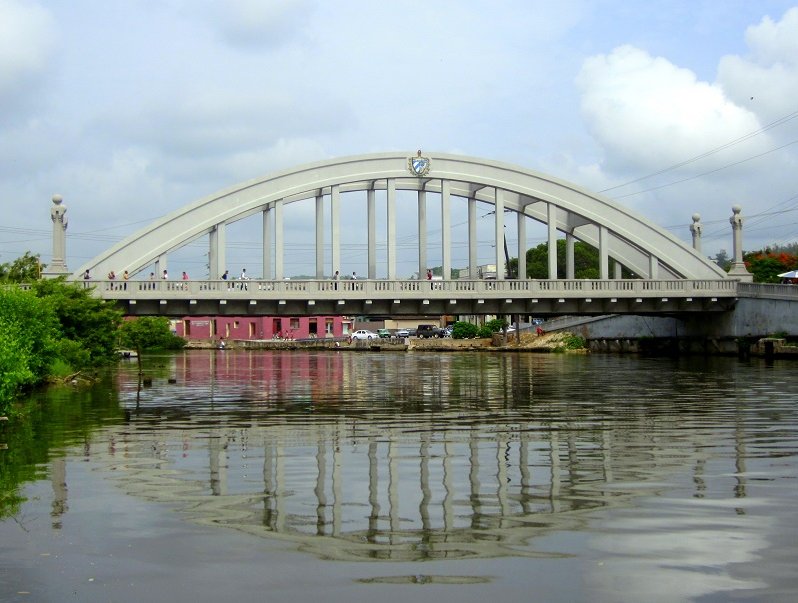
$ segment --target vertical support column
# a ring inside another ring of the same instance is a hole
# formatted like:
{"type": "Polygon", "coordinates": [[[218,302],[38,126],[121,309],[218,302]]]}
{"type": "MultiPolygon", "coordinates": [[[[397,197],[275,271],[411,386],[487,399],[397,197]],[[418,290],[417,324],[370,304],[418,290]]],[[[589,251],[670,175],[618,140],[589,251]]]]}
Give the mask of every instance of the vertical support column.
{"type": "Polygon", "coordinates": [[[418,238],[419,242],[418,253],[418,278],[421,280],[425,278],[427,267],[427,214],[426,191],[418,190],[418,238]]]}
{"type": "Polygon", "coordinates": [[[733,231],[733,242],[734,260],[728,274],[745,282],[753,282],[753,276],[746,268],[743,260],[742,253],[743,249],[742,244],[742,237],[743,219],[741,215],[741,208],[738,204],[732,207],[733,215],[730,219],[730,223],[733,231]]]}
{"type": "MultiPolygon", "coordinates": [[[[66,258],[66,232],[68,221],[66,215],[67,207],[63,203],[62,195],[57,194],[52,196],[51,217],[53,224],[52,259],[46,270],[47,274],[57,275],[67,273],[66,258]]],[[[103,278],[103,275],[95,275],[95,277],[103,278]]]]}
{"type": "Polygon", "coordinates": [[[612,261],[614,271],[613,278],[615,280],[621,280],[623,275],[622,272],[622,264],[616,260],[612,261]]]}
{"type": "Polygon", "coordinates": [[[658,278],[658,274],[659,262],[657,257],[653,255],[649,255],[649,279],[653,280],[658,278]]]}
{"type": "Polygon", "coordinates": [[[324,198],[323,194],[320,190],[315,199],[315,245],[316,267],[316,279],[324,279],[324,237],[323,233],[324,227],[324,198]]]}
{"type": "Polygon", "coordinates": [[[226,268],[225,267],[226,260],[225,256],[226,240],[226,224],[222,223],[214,226],[209,235],[209,278],[214,280],[220,278],[226,268]]]}
{"type": "Polygon", "coordinates": [[[575,245],[576,239],[572,233],[566,233],[566,279],[575,279],[575,245]]]}
{"type": "Polygon", "coordinates": [[[468,214],[468,253],[469,279],[478,279],[478,257],[477,248],[478,244],[477,237],[476,214],[476,198],[470,197],[467,202],[468,214]]]}
{"type": "Polygon", "coordinates": [[[274,235],[275,245],[275,279],[280,280],[284,280],[284,230],[283,207],[283,200],[279,199],[274,204],[275,237],[274,235]]]}
{"type": "Polygon", "coordinates": [[[396,184],[395,179],[388,179],[386,184],[387,202],[387,275],[388,280],[394,280],[396,277],[396,184]]]}
{"type": "Polygon", "coordinates": [[[517,247],[518,257],[516,278],[524,280],[528,278],[526,267],[526,249],[527,245],[526,240],[526,225],[527,223],[525,214],[522,212],[517,212],[517,236],[518,240],[517,247]]]}
{"type": "Polygon", "coordinates": [[[599,227],[599,266],[600,278],[603,280],[609,280],[609,256],[608,252],[609,240],[609,231],[605,226],[601,225],[599,227]]]}
{"type": "Polygon", "coordinates": [[[702,250],[701,247],[701,240],[702,232],[703,228],[700,222],[701,216],[697,213],[693,213],[692,218],[693,224],[690,225],[690,231],[692,235],[692,246],[700,255],[702,250]]]}
{"type": "Polygon", "coordinates": [[[331,274],[341,270],[340,244],[340,190],[338,185],[331,186],[331,240],[332,244],[331,259],[331,274]]]}
{"type": "Polygon", "coordinates": [[[556,205],[548,202],[547,207],[548,262],[548,280],[557,280],[557,243],[556,220],[556,205]]]}
{"type": "Polygon", "coordinates": [[[273,279],[272,251],[273,243],[273,216],[271,206],[267,206],[262,212],[262,244],[263,266],[263,279],[269,280],[273,279]]]}
{"type": "Polygon", "coordinates": [[[447,280],[451,278],[451,211],[450,207],[451,203],[451,187],[450,182],[446,180],[441,180],[441,227],[442,231],[441,235],[442,241],[442,272],[443,279],[447,280]]]}
{"type": "Polygon", "coordinates": [[[496,280],[502,280],[505,278],[505,270],[504,243],[505,239],[504,224],[504,196],[502,189],[495,188],[495,231],[494,235],[495,243],[496,280]]]}
{"type": "Polygon", "coordinates": [[[367,277],[370,279],[376,279],[376,210],[375,191],[372,186],[367,192],[367,223],[368,233],[367,237],[368,257],[367,277]]]}

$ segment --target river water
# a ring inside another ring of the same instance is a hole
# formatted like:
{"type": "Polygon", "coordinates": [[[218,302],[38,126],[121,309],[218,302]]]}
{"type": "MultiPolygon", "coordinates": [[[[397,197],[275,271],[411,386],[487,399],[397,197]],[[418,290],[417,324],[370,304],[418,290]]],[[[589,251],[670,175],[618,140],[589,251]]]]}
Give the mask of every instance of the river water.
{"type": "Polygon", "coordinates": [[[192,601],[458,601],[797,601],[798,593],[798,364],[724,358],[649,359],[627,356],[508,353],[276,352],[189,351],[147,359],[145,369],[152,383],[139,391],[136,364],[125,364],[91,390],[56,390],[41,394],[25,429],[0,428],[0,597],[1,601],[192,601]]]}

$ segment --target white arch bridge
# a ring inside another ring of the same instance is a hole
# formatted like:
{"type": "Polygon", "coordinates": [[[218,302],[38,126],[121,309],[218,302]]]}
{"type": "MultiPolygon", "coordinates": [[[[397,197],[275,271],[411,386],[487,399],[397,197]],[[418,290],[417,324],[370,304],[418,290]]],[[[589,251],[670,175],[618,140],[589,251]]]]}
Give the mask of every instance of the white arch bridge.
{"type": "Polygon", "coordinates": [[[93,281],[104,298],[117,300],[131,314],[197,315],[202,314],[278,314],[307,315],[330,314],[524,314],[685,313],[729,310],[735,302],[737,281],[677,238],[638,215],[604,197],[552,177],[505,163],[446,154],[419,154],[392,153],[369,154],[309,164],[245,182],[196,201],[155,221],[80,267],[71,277],[78,281],[87,269],[95,276],[127,270],[132,276],[154,265],[157,275],[166,268],[169,254],[206,236],[209,244],[209,280],[198,281],[93,281]],[[315,280],[286,280],[284,266],[284,209],[287,204],[315,200],[315,280]],[[440,201],[441,241],[440,255],[443,275],[452,275],[451,209],[454,198],[466,202],[468,219],[468,265],[459,279],[423,281],[428,265],[427,195],[440,201]],[[329,280],[341,265],[341,205],[349,193],[364,193],[367,219],[368,272],[366,280],[329,280]],[[263,278],[245,283],[224,281],[226,225],[261,214],[263,278]],[[527,248],[527,224],[534,221],[547,226],[549,280],[505,279],[504,235],[505,212],[515,216],[518,239],[517,255],[523,266],[527,248]],[[397,279],[396,211],[418,214],[418,280],[397,279]],[[492,205],[496,280],[479,279],[477,252],[477,202],[492,205]],[[574,242],[582,241],[598,249],[600,279],[574,280],[574,242]],[[386,209],[385,262],[378,280],[376,210],[378,194],[386,209]],[[566,278],[557,280],[557,239],[566,235],[566,278]],[[397,191],[411,191],[417,195],[416,207],[399,206],[397,191]],[[325,244],[325,209],[330,208],[330,245],[325,244]],[[622,265],[641,278],[621,280],[622,265]]]}

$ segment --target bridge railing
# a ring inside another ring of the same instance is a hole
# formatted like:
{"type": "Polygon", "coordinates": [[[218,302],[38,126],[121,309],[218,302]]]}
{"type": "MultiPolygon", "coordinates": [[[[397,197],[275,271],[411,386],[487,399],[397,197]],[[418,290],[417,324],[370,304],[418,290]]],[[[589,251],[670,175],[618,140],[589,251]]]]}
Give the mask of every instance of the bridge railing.
{"type": "Polygon", "coordinates": [[[345,298],[422,296],[427,297],[467,296],[502,297],[654,297],[658,296],[735,297],[741,284],[731,279],[705,280],[646,280],[640,279],[618,280],[578,279],[550,280],[385,280],[378,279],[346,280],[254,280],[191,280],[181,281],[159,280],[100,280],[82,281],[84,287],[96,287],[100,295],[107,298],[152,298],[161,297],[180,298],[184,297],[211,298],[238,297],[261,298],[281,297],[299,299],[304,298],[341,296],[345,298]]]}
{"type": "Polygon", "coordinates": [[[786,284],[747,283],[740,283],[738,286],[738,294],[740,297],[761,298],[775,299],[798,300],[798,285],[786,284]]]}

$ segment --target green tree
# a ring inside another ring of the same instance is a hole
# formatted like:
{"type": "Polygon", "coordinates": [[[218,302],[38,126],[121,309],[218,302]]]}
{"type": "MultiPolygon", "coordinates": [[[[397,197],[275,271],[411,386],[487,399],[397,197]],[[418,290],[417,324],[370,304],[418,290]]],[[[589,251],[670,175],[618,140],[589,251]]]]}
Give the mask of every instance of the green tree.
{"type": "MultiPolygon", "coordinates": [[[[598,250],[584,242],[576,241],[574,245],[574,277],[580,279],[596,279],[600,278],[599,257],[598,250]]],[[[543,243],[528,250],[526,256],[527,277],[537,279],[548,279],[548,243],[543,243]]],[[[566,239],[557,239],[557,278],[564,279],[566,275],[566,239]]],[[[623,278],[633,278],[634,274],[624,267],[622,271],[623,278]]]]}
{"type": "Polygon", "coordinates": [[[728,272],[731,266],[732,262],[730,257],[725,249],[721,249],[716,255],[713,259],[718,266],[722,269],[728,272]]]}
{"type": "Polygon", "coordinates": [[[169,320],[165,317],[145,316],[124,321],[119,329],[119,340],[122,347],[128,348],[136,351],[140,377],[142,373],[141,355],[145,351],[155,349],[173,349],[185,346],[185,340],[173,334],[170,328],[169,320]]]}
{"type": "Polygon", "coordinates": [[[0,289],[0,410],[0,414],[4,414],[14,397],[23,390],[43,381],[47,375],[49,366],[56,355],[56,345],[60,335],[58,322],[52,307],[47,300],[37,298],[33,293],[15,288],[0,289]]]}
{"type": "Polygon", "coordinates": [[[47,265],[41,264],[39,254],[33,255],[28,251],[24,255],[9,263],[0,264],[0,281],[15,283],[29,283],[40,279],[41,275],[41,270],[47,265]]]}
{"type": "MultiPolygon", "coordinates": [[[[101,365],[116,358],[117,329],[122,319],[122,312],[112,303],[93,297],[91,289],[85,288],[82,284],[68,283],[61,277],[57,279],[42,279],[33,284],[33,291],[38,297],[48,299],[52,306],[60,323],[62,337],[76,343],[87,352],[89,365],[101,365]]],[[[82,366],[74,366],[75,369],[86,368],[82,366]]]]}
{"type": "Polygon", "coordinates": [[[779,283],[782,279],[777,275],[798,268],[798,257],[790,253],[784,252],[774,252],[769,249],[746,253],[742,256],[748,270],[754,275],[754,282],[765,283],[779,283]]]}
{"type": "Polygon", "coordinates": [[[458,321],[454,323],[452,330],[452,339],[465,339],[476,338],[478,331],[478,327],[471,323],[463,321],[458,321]]]}

